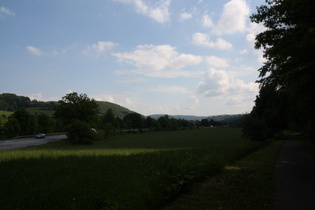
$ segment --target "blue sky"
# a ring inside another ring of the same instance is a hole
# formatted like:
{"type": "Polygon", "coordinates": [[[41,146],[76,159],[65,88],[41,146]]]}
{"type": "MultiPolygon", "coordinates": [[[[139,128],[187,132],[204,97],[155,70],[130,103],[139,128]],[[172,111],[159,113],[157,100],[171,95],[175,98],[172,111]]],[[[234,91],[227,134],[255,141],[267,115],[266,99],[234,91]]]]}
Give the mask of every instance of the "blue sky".
{"type": "Polygon", "coordinates": [[[254,49],[254,36],[264,30],[263,26],[251,23],[249,17],[265,0],[110,0],[59,0],[55,1],[45,0],[0,0],[0,93],[14,93],[42,101],[57,100],[71,92],[85,93],[92,99],[113,102],[145,115],[154,114],[179,114],[204,116],[222,114],[236,114],[248,112],[252,109],[259,85],[255,83],[258,77],[258,70],[263,63],[262,52],[254,49]]]}

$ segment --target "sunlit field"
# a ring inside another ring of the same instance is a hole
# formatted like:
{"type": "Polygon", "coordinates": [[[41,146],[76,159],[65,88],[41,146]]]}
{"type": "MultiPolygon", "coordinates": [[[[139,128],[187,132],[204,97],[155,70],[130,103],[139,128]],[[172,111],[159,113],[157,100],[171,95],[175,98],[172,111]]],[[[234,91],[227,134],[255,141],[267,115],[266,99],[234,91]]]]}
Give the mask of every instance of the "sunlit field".
{"type": "Polygon", "coordinates": [[[234,128],[206,128],[178,131],[154,132],[139,134],[118,135],[104,140],[96,142],[92,145],[74,146],[65,141],[57,142],[35,147],[9,151],[0,151],[0,209],[7,209],[135,209],[147,209],[158,208],[163,205],[189,183],[201,179],[206,176],[211,176],[219,172],[228,164],[240,158],[261,147],[261,143],[247,141],[241,137],[241,130],[234,128]]]}

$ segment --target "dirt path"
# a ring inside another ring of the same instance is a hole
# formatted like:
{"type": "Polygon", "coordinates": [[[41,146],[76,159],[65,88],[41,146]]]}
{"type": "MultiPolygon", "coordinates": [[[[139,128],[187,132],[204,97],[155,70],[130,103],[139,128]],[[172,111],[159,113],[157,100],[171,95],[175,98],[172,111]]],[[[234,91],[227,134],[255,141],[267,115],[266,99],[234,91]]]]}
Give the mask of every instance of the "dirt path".
{"type": "Polygon", "coordinates": [[[288,141],[285,141],[282,147],[280,152],[279,157],[276,168],[275,177],[275,184],[276,190],[274,195],[273,206],[273,210],[315,210],[315,158],[307,154],[297,141],[297,134],[289,137],[288,141]]]}

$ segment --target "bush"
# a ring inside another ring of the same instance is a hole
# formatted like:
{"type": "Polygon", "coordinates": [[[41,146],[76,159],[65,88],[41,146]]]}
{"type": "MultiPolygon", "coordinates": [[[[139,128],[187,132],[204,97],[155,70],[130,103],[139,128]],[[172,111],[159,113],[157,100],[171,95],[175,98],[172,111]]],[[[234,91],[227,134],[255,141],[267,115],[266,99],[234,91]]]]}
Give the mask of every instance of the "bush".
{"type": "Polygon", "coordinates": [[[252,141],[264,141],[271,137],[272,135],[272,134],[269,128],[268,128],[263,120],[256,117],[255,116],[247,115],[244,121],[243,128],[243,136],[251,140],[252,141]]]}
{"type": "Polygon", "coordinates": [[[75,120],[70,124],[68,128],[67,135],[69,141],[74,144],[92,144],[93,140],[94,140],[97,138],[95,130],[94,132],[89,125],[81,121],[77,120],[75,120]]]}

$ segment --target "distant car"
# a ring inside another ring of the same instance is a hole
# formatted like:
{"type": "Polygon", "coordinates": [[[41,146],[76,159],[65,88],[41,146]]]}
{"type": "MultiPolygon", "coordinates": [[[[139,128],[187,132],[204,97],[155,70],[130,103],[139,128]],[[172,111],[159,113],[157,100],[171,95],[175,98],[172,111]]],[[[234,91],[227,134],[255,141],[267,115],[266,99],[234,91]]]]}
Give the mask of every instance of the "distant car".
{"type": "Polygon", "coordinates": [[[45,134],[44,133],[40,133],[36,135],[35,134],[35,138],[45,138],[45,134]]]}

